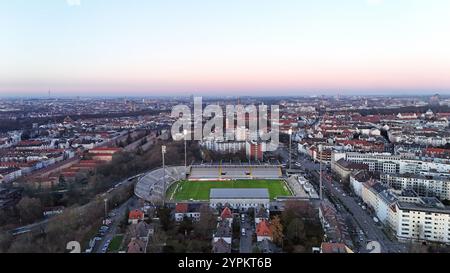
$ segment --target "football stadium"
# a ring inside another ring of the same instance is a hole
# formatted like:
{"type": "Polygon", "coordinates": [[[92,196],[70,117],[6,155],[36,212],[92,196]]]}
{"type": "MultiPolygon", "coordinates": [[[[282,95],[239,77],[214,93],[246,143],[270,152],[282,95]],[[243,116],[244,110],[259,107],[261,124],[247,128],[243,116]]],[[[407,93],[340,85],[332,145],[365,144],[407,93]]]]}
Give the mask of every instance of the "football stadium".
{"type": "Polygon", "coordinates": [[[248,190],[267,189],[271,200],[281,197],[291,197],[293,193],[282,172],[281,166],[268,164],[257,164],[247,165],[241,164],[237,165],[209,164],[203,165],[194,165],[187,168],[183,166],[169,167],[162,168],[149,172],[139,180],[135,188],[135,193],[138,197],[154,204],[161,203],[163,200],[167,202],[193,201],[209,201],[210,195],[212,189],[246,189],[248,190]]]}

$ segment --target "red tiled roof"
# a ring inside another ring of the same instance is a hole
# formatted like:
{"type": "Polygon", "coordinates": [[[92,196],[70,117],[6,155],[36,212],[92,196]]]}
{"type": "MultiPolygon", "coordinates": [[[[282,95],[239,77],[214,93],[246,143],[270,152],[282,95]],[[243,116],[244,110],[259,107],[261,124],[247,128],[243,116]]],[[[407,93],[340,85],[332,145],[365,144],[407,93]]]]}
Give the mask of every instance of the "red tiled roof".
{"type": "Polygon", "coordinates": [[[265,220],[261,220],[263,221],[259,222],[256,228],[256,232],[257,236],[267,236],[272,237],[272,231],[270,228],[270,224],[265,220]]]}
{"type": "Polygon", "coordinates": [[[447,152],[450,152],[449,150],[438,148],[427,148],[425,152],[428,154],[443,154],[447,152]]]}
{"type": "Polygon", "coordinates": [[[144,213],[142,211],[135,209],[137,210],[130,211],[129,214],[129,219],[133,220],[137,219],[140,220],[144,218],[144,213]]]}
{"type": "Polygon", "coordinates": [[[322,253],[348,253],[346,245],[342,243],[322,243],[321,247],[322,253]]]}
{"type": "Polygon", "coordinates": [[[100,157],[107,156],[112,157],[113,155],[114,154],[106,153],[94,153],[96,154],[91,154],[91,156],[96,157],[100,157]]]}
{"type": "Polygon", "coordinates": [[[117,148],[113,147],[114,148],[103,147],[99,147],[97,148],[91,149],[90,152],[95,151],[119,151],[123,150],[121,148],[117,148]]]}
{"type": "Polygon", "coordinates": [[[221,214],[221,218],[224,219],[228,219],[233,217],[232,214],[231,210],[227,207],[225,207],[222,212],[221,214]]]}
{"type": "Polygon", "coordinates": [[[188,204],[186,203],[179,203],[176,205],[175,212],[178,213],[187,213],[188,209],[188,204]]]}

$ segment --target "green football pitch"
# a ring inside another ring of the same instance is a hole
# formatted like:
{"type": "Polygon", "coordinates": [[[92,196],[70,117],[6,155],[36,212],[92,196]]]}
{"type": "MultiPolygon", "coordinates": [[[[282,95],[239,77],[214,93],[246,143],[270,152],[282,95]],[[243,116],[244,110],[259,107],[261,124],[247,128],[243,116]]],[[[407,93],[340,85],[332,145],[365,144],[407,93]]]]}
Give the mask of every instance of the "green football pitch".
{"type": "Polygon", "coordinates": [[[281,180],[236,180],[234,181],[181,181],[173,184],[167,191],[167,199],[175,201],[186,201],[191,199],[196,200],[209,200],[210,193],[210,189],[215,188],[266,188],[269,190],[270,198],[273,199],[279,196],[292,196],[285,182],[281,180]]]}

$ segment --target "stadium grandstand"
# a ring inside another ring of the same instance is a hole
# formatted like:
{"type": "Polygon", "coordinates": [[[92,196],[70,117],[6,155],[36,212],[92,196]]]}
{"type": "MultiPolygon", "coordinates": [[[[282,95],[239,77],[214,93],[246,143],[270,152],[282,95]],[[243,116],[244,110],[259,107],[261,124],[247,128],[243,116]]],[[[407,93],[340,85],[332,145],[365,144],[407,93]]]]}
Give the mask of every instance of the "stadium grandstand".
{"type": "Polygon", "coordinates": [[[148,173],[141,178],[138,182],[135,188],[135,195],[144,200],[154,203],[158,203],[162,201],[165,196],[164,189],[168,189],[173,183],[186,179],[186,171],[184,166],[180,167],[166,167],[164,176],[164,168],[157,169],[148,173]]]}
{"type": "Polygon", "coordinates": [[[275,186],[280,181],[284,181],[281,166],[276,164],[201,164],[191,166],[186,170],[184,166],[166,166],[165,170],[161,168],[151,171],[140,178],[135,188],[135,195],[144,200],[156,204],[161,203],[165,197],[168,190],[173,184],[178,186],[177,182],[188,181],[192,183],[206,181],[259,181],[259,183],[265,183],[262,181],[273,181],[275,186]]]}
{"type": "Polygon", "coordinates": [[[283,176],[281,166],[277,165],[236,165],[228,164],[230,165],[219,164],[217,165],[210,164],[206,165],[194,165],[191,167],[190,174],[187,178],[191,181],[212,180],[232,180],[255,179],[281,179],[283,176]]]}

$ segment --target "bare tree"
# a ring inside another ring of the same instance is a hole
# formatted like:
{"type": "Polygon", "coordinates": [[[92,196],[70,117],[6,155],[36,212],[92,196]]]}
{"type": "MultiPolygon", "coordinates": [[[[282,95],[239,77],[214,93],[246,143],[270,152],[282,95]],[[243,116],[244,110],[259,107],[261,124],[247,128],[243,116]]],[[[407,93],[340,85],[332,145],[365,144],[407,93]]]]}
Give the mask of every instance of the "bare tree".
{"type": "Polygon", "coordinates": [[[18,209],[20,218],[23,224],[24,223],[30,223],[42,217],[42,211],[43,213],[41,202],[39,199],[35,198],[23,197],[19,202],[16,207],[18,209]]]}
{"type": "Polygon", "coordinates": [[[283,241],[283,236],[284,238],[283,231],[283,227],[279,216],[275,216],[272,220],[271,225],[272,234],[274,243],[279,244],[277,245],[282,245],[283,241]]]}

